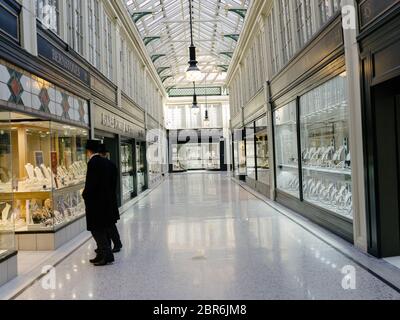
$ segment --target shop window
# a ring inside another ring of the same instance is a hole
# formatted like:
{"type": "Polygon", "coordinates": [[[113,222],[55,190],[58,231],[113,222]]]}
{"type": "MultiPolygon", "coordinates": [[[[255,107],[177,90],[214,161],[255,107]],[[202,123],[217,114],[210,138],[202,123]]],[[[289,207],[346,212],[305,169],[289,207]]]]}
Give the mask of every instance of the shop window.
{"type": "Polygon", "coordinates": [[[121,172],[122,178],[121,182],[122,194],[122,202],[125,203],[134,197],[136,188],[135,189],[134,180],[134,142],[129,139],[122,139],[121,144],[120,154],[121,164],[121,172]]]}
{"type": "Polygon", "coordinates": [[[137,143],[136,144],[136,163],[137,185],[137,193],[139,194],[146,190],[147,188],[146,164],[146,148],[145,143],[139,142],[137,143]]]}
{"type": "Polygon", "coordinates": [[[301,134],[301,144],[303,168],[303,188],[304,200],[351,219],[352,217],[351,167],[351,158],[349,146],[349,107],[347,102],[346,75],[342,74],[309,92],[300,98],[301,134]]]}
{"type": "Polygon", "coordinates": [[[234,156],[234,163],[235,167],[234,172],[235,172],[235,176],[241,176],[246,175],[246,149],[245,142],[243,134],[243,129],[235,129],[234,132],[233,140],[234,156]]]}
{"type": "Polygon", "coordinates": [[[12,171],[11,134],[10,113],[6,111],[0,111],[0,259],[12,250],[15,250],[14,235],[13,201],[12,192],[12,171]]]}
{"type": "Polygon", "coordinates": [[[85,215],[85,209],[81,193],[83,189],[86,173],[86,155],[85,146],[88,135],[87,130],[18,113],[11,113],[10,131],[11,151],[10,156],[12,160],[12,190],[1,194],[12,198],[12,208],[16,231],[49,231],[85,215]]]}
{"type": "Polygon", "coordinates": [[[270,183],[270,165],[268,141],[268,125],[267,118],[266,116],[256,121],[255,125],[256,153],[257,176],[257,180],[262,183],[269,185],[270,183]]]}
{"type": "Polygon", "coordinates": [[[255,140],[254,123],[249,124],[251,125],[246,126],[245,130],[246,134],[246,158],[247,172],[247,176],[252,179],[256,180],[256,173],[255,152],[255,140]]]}
{"type": "Polygon", "coordinates": [[[296,102],[294,101],[274,111],[275,142],[276,162],[276,176],[277,188],[296,197],[299,197],[299,174],[298,151],[297,119],[296,102]]]}
{"type": "Polygon", "coordinates": [[[42,26],[58,34],[59,34],[59,0],[36,0],[36,14],[37,18],[42,22],[42,26]]]}

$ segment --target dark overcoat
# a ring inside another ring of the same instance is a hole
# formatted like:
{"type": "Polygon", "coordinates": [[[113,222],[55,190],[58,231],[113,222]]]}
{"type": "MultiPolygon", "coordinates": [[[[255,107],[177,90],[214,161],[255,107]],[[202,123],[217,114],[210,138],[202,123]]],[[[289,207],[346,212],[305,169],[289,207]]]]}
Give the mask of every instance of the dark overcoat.
{"type": "Polygon", "coordinates": [[[116,223],[118,208],[116,193],[117,177],[116,167],[107,159],[103,158],[98,155],[92,157],[88,163],[87,173],[85,187],[82,195],[84,199],[86,208],[86,212],[87,230],[91,231],[104,229],[109,227],[116,223]]]}

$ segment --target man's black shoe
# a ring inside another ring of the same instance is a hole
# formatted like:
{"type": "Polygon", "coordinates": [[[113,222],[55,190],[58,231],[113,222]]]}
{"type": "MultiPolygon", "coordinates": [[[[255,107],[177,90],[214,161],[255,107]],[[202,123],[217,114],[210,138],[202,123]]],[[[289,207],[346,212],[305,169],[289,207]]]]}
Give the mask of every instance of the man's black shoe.
{"type": "Polygon", "coordinates": [[[117,253],[121,251],[122,247],[122,245],[118,246],[115,246],[112,251],[113,253],[117,253]]]}
{"type": "Polygon", "coordinates": [[[110,264],[112,264],[114,262],[114,258],[115,257],[111,256],[107,259],[104,258],[99,261],[95,262],[94,265],[95,266],[104,266],[110,264]]]}
{"type": "Polygon", "coordinates": [[[94,259],[89,260],[89,262],[94,264],[102,260],[103,260],[103,256],[98,254],[97,255],[94,259]]]}

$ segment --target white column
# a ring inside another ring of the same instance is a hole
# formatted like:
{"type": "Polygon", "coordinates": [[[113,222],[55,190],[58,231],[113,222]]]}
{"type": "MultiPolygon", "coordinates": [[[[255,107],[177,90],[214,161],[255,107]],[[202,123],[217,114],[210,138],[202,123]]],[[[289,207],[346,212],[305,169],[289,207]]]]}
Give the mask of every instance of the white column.
{"type": "Polygon", "coordinates": [[[38,52],[37,51],[37,30],[35,9],[36,3],[35,1],[27,0],[22,0],[21,23],[21,44],[23,48],[31,54],[37,56],[38,52]]]}
{"type": "MultiPolygon", "coordinates": [[[[354,212],[354,238],[355,246],[366,252],[368,247],[367,238],[366,209],[365,200],[364,167],[362,120],[361,87],[359,73],[360,68],[358,47],[357,42],[357,28],[344,28],[344,33],[345,53],[349,95],[348,97],[350,109],[350,147],[352,167],[352,188],[354,212]]],[[[356,21],[356,4],[354,0],[343,0],[342,5],[351,8],[353,16],[354,22],[356,21]]]]}

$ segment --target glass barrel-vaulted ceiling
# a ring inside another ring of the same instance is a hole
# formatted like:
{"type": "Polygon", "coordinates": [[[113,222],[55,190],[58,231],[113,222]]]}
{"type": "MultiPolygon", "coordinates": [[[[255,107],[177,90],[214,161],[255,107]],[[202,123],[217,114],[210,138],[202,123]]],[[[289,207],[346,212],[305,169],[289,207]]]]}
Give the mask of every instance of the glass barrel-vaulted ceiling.
{"type": "MultiPolygon", "coordinates": [[[[190,38],[189,9],[189,0],[125,0],[128,10],[140,33],[158,72],[166,88],[193,86],[190,82],[186,80],[186,71],[188,67],[190,38]]],[[[196,47],[198,65],[204,75],[200,83],[205,83],[209,86],[224,85],[226,74],[242,28],[247,10],[251,0],[192,0],[193,12],[193,21],[194,43],[196,47]]]]}

